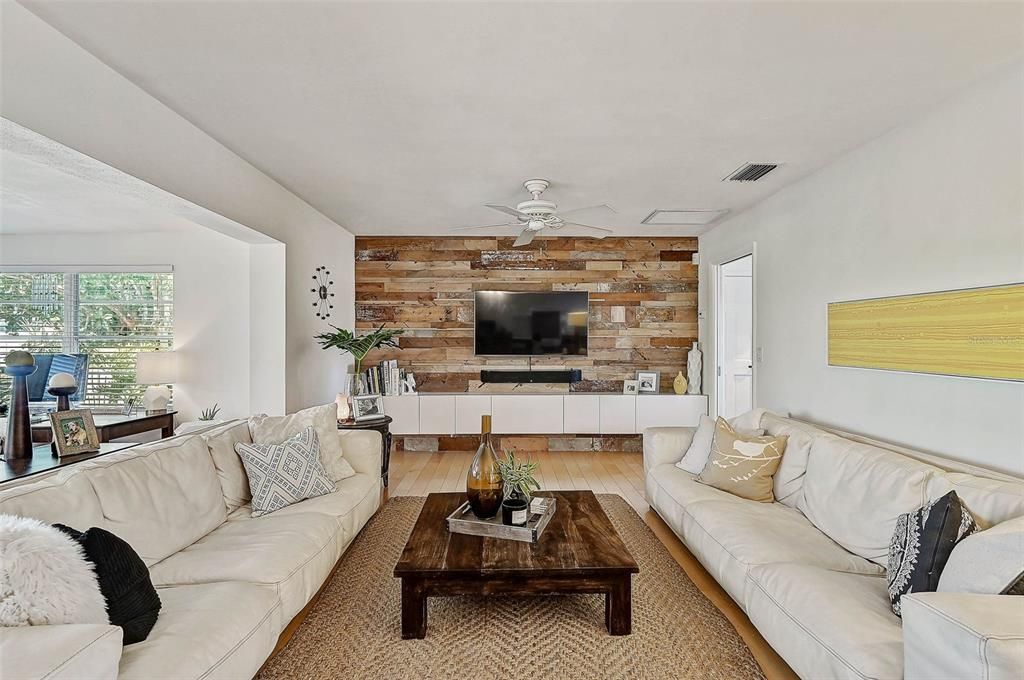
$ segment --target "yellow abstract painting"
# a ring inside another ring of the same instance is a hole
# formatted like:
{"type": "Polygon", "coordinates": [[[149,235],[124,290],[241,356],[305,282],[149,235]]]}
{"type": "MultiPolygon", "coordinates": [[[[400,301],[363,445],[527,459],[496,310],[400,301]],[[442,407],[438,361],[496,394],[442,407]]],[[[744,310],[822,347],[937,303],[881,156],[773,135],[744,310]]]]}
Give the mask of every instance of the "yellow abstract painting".
{"type": "Polygon", "coordinates": [[[1024,381],[1024,283],[1000,286],[832,303],[828,305],[828,365],[1019,381],[1024,381]]]}

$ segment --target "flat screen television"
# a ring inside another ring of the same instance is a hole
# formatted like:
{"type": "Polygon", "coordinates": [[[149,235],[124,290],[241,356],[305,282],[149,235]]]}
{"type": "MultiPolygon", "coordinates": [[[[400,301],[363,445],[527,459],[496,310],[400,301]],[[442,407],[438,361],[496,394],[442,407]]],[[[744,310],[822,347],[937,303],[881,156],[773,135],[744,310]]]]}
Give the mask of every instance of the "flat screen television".
{"type": "Polygon", "coordinates": [[[475,295],[475,353],[479,355],[532,356],[561,355],[587,355],[589,293],[585,292],[537,292],[477,291],[475,295]]]}

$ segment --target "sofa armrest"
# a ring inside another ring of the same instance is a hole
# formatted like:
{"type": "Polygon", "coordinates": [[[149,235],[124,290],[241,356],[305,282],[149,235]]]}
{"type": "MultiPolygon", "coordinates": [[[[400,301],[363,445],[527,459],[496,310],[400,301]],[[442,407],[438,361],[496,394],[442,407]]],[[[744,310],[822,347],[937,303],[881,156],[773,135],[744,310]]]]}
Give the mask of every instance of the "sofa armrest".
{"type": "Polygon", "coordinates": [[[906,680],[921,680],[939,678],[985,678],[989,680],[1018,679],[1024,676],[1024,597],[944,592],[928,592],[908,595],[901,598],[904,640],[904,676],[906,680]]]}
{"type": "Polygon", "coordinates": [[[382,469],[382,437],[379,432],[370,430],[339,430],[343,457],[348,461],[356,472],[380,476],[382,469]]]}
{"type": "Polygon", "coordinates": [[[123,630],[118,626],[99,624],[67,624],[0,628],[0,676],[7,680],[79,680],[86,677],[92,680],[116,680],[122,651],[123,630]]]}
{"type": "Polygon", "coordinates": [[[668,463],[675,463],[681,460],[693,440],[697,428],[691,427],[654,427],[645,429],[643,435],[643,458],[645,475],[651,468],[668,463]]]}

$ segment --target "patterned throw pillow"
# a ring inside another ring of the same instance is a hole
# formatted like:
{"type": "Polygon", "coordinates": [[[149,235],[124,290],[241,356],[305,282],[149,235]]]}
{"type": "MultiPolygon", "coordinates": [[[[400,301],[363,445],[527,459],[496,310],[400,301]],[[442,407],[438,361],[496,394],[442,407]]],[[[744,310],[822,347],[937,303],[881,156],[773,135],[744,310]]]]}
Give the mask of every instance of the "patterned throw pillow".
{"type": "Polygon", "coordinates": [[[280,444],[255,444],[237,443],[234,448],[241,458],[248,477],[252,498],[252,517],[260,517],[302,500],[319,496],[335,491],[335,485],[328,475],[321,461],[317,433],[313,427],[307,427],[302,431],[280,444]]]}
{"type": "Polygon", "coordinates": [[[774,502],[773,477],[781,462],[787,440],[787,436],[747,436],[738,432],[724,419],[718,417],[710,456],[697,481],[747,499],[763,502],[774,502]]]}
{"type": "Polygon", "coordinates": [[[899,515],[889,549],[887,569],[888,590],[893,612],[901,617],[900,599],[903,595],[915,592],[931,592],[937,590],[941,574],[957,543],[975,531],[976,525],[972,515],[962,503],[954,490],[913,512],[899,515]]]}

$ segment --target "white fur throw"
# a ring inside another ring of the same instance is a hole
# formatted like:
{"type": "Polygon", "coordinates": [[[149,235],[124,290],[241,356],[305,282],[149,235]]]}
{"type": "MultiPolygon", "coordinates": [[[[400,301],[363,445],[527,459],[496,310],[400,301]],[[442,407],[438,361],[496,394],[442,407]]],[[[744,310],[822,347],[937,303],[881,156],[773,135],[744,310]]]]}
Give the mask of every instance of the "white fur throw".
{"type": "Polygon", "coordinates": [[[84,623],[109,623],[104,598],[100,590],[92,563],[87,560],[81,547],[74,539],[55,528],[38,520],[10,515],[0,515],[0,626],[15,626],[84,623]]]}

